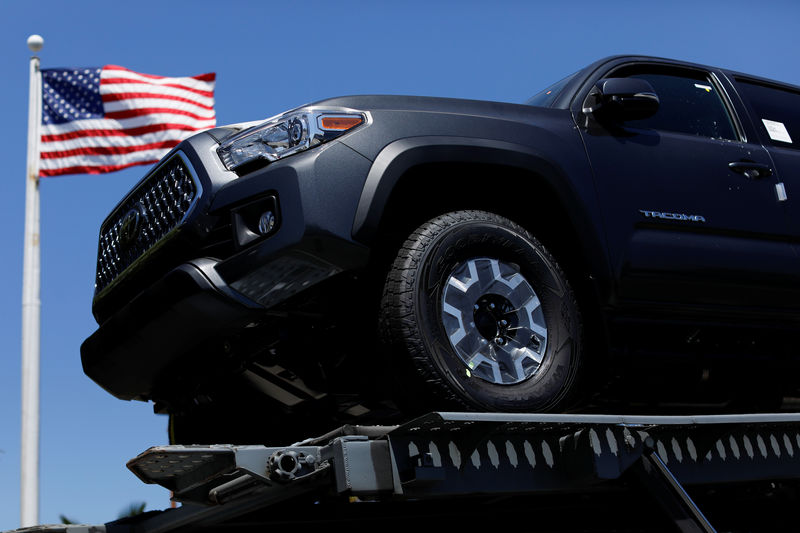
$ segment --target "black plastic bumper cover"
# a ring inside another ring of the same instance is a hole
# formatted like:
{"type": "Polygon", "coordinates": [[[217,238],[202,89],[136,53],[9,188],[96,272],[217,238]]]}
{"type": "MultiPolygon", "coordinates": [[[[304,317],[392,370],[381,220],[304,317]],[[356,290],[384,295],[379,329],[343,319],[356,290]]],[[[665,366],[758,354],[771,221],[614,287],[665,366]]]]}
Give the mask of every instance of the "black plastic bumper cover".
{"type": "Polygon", "coordinates": [[[92,379],[113,395],[121,399],[147,399],[155,386],[159,376],[182,356],[212,339],[243,328],[262,312],[262,308],[242,298],[240,300],[219,290],[199,268],[191,263],[186,263],[172,271],[139,295],[116,313],[81,345],[81,355],[84,372],[92,379]]]}

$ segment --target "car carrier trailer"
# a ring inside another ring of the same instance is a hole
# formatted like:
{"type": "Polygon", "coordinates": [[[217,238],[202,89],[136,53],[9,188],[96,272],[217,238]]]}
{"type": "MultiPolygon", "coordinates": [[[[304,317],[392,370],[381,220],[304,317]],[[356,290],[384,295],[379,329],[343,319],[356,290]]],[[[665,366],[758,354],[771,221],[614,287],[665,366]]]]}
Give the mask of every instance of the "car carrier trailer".
{"type": "Polygon", "coordinates": [[[793,517],[800,485],[800,414],[786,413],[750,415],[643,416],[434,412],[398,426],[344,426],[328,434],[287,446],[177,445],[152,447],[128,462],[128,468],[145,483],[159,484],[172,492],[180,507],[97,525],[53,525],[28,528],[18,531],[58,533],[151,533],[229,531],[300,531],[337,530],[368,525],[389,528],[443,526],[468,531],[514,526],[514,531],[608,531],[715,531],[712,521],[722,523],[726,531],[780,530],[800,527],[793,517]],[[704,513],[706,503],[714,518],[704,513]]]}

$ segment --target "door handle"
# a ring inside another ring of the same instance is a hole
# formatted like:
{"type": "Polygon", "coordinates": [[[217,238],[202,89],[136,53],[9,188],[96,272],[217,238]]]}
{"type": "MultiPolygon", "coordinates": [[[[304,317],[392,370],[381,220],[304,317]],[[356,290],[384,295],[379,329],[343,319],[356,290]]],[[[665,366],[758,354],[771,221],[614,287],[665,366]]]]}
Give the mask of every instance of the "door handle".
{"type": "Polygon", "coordinates": [[[771,176],[773,172],[770,166],[766,164],[747,161],[737,161],[728,163],[728,166],[732,171],[743,174],[747,179],[760,179],[766,177],[771,176]]]}

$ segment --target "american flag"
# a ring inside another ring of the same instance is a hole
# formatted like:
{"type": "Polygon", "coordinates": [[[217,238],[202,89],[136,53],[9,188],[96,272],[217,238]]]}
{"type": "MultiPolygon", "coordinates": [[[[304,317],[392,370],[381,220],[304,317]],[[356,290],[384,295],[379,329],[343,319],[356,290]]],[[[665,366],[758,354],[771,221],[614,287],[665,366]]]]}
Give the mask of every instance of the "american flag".
{"type": "Polygon", "coordinates": [[[40,177],[84,173],[95,174],[115,171],[135,165],[156,163],[167,151],[195,132],[215,127],[214,95],[215,73],[209,73],[191,77],[164,77],[138,73],[119,66],[109,65],[100,68],[42,69],[42,131],[40,147],[40,177]]]}

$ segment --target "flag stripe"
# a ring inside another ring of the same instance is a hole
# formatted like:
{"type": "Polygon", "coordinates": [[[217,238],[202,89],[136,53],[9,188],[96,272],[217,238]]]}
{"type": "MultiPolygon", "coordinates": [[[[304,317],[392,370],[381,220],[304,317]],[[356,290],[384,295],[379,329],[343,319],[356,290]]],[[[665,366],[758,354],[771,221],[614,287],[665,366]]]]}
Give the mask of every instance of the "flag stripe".
{"type": "Polygon", "coordinates": [[[213,107],[213,98],[198,95],[181,89],[169,88],[159,88],[153,91],[151,87],[145,87],[124,83],[105,88],[104,86],[100,91],[103,102],[107,102],[133,98],[157,98],[174,99],[178,101],[185,101],[208,107],[209,109],[213,107]]]}
{"type": "Polygon", "coordinates": [[[211,82],[215,81],[215,73],[206,73],[199,75],[189,77],[177,78],[149,74],[139,73],[118,65],[106,65],[103,70],[112,71],[120,71],[128,74],[150,79],[156,80],[190,79],[207,81],[211,82]]]}
{"type": "Polygon", "coordinates": [[[86,155],[90,156],[99,155],[117,155],[152,149],[170,149],[177,145],[181,141],[175,140],[164,141],[138,145],[126,146],[106,146],[84,147],[67,150],[42,152],[41,155],[42,159],[52,159],[70,157],[80,155],[86,155]]]}
{"type": "Polygon", "coordinates": [[[158,158],[152,160],[140,161],[122,164],[112,165],[81,165],[69,167],[65,167],[50,169],[44,169],[40,170],[40,176],[46,177],[50,177],[71,174],[101,174],[120,170],[138,165],[153,164],[159,162],[158,158]]]}
{"type": "Polygon", "coordinates": [[[174,77],[170,78],[164,77],[155,77],[155,78],[128,70],[113,70],[108,67],[104,67],[100,77],[102,85],[106,79],[119,78],[144,81],[153,86],[158,86],[168,84],[179,85],[177,86],[205,90],[212,90],[214,82],[213,78],[209,80],[200,79],[193,77],[174,77]]]}
{"type": "MultiPolygon", "coordinates": [[[[148,81],[125,78],[103,78],[101,86],[101,91],[104,93],[110,92],[117,89],[117,87],[124,85],[135,85],[133,84],[154,85],[148,81]]],[[[213,98],[213,90],[200,89],[193,87],[189,87],[178,84],[163,83],[158,85],[162,89],[174,89],[187,92],[206,97],[213,98]]]]}
{"type": "Polygon", "coordinates": [[[109,146],[132,146],[140,144],[146,144],[179,138],[184,132],[180,130],[176,131],[170,130],[161,130],[134,136],[115,135],[113,136],[81,136],[63,140],[48,142],[45,151],[61,151],[84,147],[109,146]]]}
{"type": "Polygon", "coordinates": [[[177,124],[164,123],[121,129],[88,129],[56,134],[42,135],[42,143],[52,143],[84,138],[99,137],[113,138],[118,137],[124,138],[130,136],[135,137],[161,131],[175,131],[174,135],[179,136],[179,132],[194,131],[198,128],[193,126],[184,124],[177,124]]]}
{"type": "Polygon", "coordinates": [[[117,101],[105,102],[104,107],[107,116],[112,112],[136,109],[158,109],[186,111],[202,116],[208,116],[213,113],[213,107],[201,106],[196,106],[185,102],[173,100],[168,98],[164,99],[154,98],[132,98],[117,101]]]}
{"type": "Polygon", "coordinates": [[[192,128],[196,130],[208,128],[214,126],[215,120],[196,120],[189,117],[178,115],[157,115],[153,116],[135,117],[121,120],[101,119],[88,119],[75,121],[71,123],[52,125],[42,125],[42,135],[56,135],[83,130],[131,129],[156,124],[181,124],[192,128]]]}
{"type": "Polygon", "coordinates": [[[40,165],[42,169],[51,169],[63,167],[70,167],[86,165],[95,165],[106,166],[153,160],[157,160],[164,156],[169,150],[167,149],[150,149],[122,154],[100,155],[78,155],[63,157],[55,159],[44,159],[40,160],[40,165]]]}
{"type": "Polygon", "coordinates": [[[43,118],[40,152],[40,176],[53,176],[75,173],[103,173],[140,164],[153,164],[189,135],[215,126],[214,95],[215,73],[186,77],[167,77],[138,73],[119,66],[109,65],[99,69],[47,69],[47,77],[43,79],[48,101],[43,118]]]}
{"type": "Polygon", "coordinates": [[[146,115],[168,114],[181,115],[196,119],[197,120],[211,120],[214,116],[204,116],[189,112],[184,110],[167,108],[139,108],[135,109],[131,109],[109,112],[104,115],[108,118],[115,119],[122,119],[146,115]]]}

